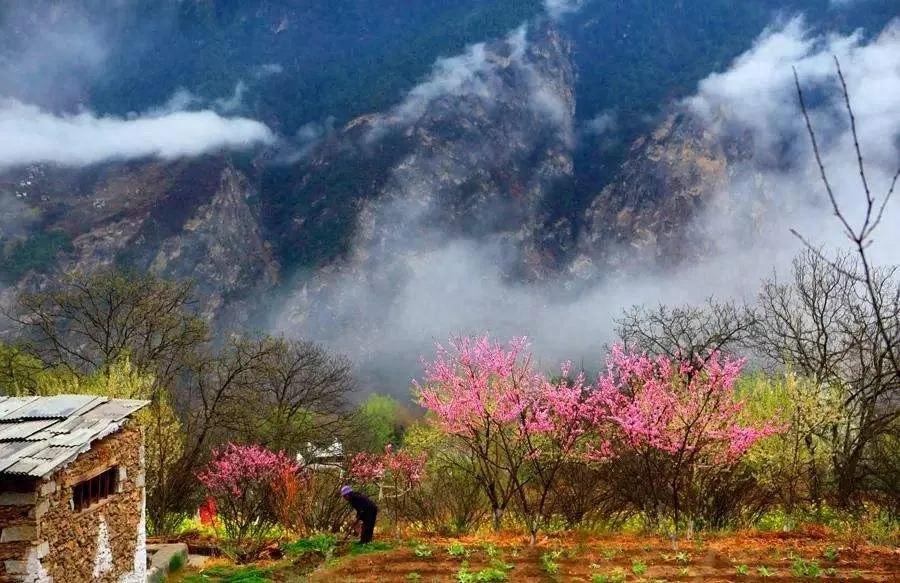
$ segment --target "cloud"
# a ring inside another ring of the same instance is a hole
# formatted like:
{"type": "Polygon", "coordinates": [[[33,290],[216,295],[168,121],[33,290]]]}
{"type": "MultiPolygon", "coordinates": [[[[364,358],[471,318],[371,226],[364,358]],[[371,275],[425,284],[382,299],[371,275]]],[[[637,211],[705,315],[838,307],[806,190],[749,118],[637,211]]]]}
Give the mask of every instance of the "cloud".
{"type": "Polygon", "coordinates": [[[212,111],[181,111],[128,118],[101,116],[88,112],[69,115],[55,115],[33,105],[29,105],[13,99],[2,99],[0,105],[0,168],[44,162],[70,166],[82,166],[109,160],[122,160],[149,157],[169,159],[185,156],[194,156],[222,149],[241,149],[274,142],[274,134],[263,124],[247,118],[226,118],[212,111]]]}
{"type": "Polygon", "coordinates": [[[545,76],[537,68],[528,52],[528,26],[524,24],[509,33],[503,40],[491,44],[481,43],[469,46],[465,52],[456,56],[438,59],[427,78],[408,92],[404,99],[386,114],[376,116],[366,137],[369,142],[377,141],[389,132],[416,124],[432,109],[436,102],[444,102],[449,107],[459,106],[464,102],[471,103],[490,111],[509,82],[508,75],[519,76],[525,80],[529,105],[549,123],[559,126],[561,132],[571,134],[571,109],[566,100],[560,98],[557,88],[547,84],[545,76]]]}
{"type": "Polygon", "coordinates": [[[284,67],[278,63],[265,63],[258,66],[255,73],[257,78],[262,78],[284,74],[284,67]]]}
{"type": "Polygon", "coordinates": [[[6,2],[2,9],[3,15],[0,30],[4,43],[0,51],[0,96],[10,97],[54,109],[67,107],[83,98],[85,84],[103,71],[109,52],[104,25],[81,10],[76,3],[54,3],[6,2]]]}
{"type": "Polygon", "coordinates": [[[544,5],[545,9],[550,16],[555,19],[561,18],[563,16],[577,12],[591,0],[544,0],[544,5]]]}
{"type": "Polygon", "coordinates": [[[308,158],[325,139],[334,135],[336,118],[330,116],[322,122],[310,122],[305,124],[298,129],[290,143],[285,142],[276,157],[271,161],[275,164],[285,164],[289,165],[297,163],[308,158]]]}
{"type": "Polygon", "coordinates": [[[247,91],[246,84],[242,81],[238,81],[231,96],[214,100],[215,110],[221,113],[233,113],[239,110],[243,107],[243,101],[247,91]]]}
{"type": "MultiPolygon", "coordinates": [[[[839,89],[834,59],[839,59],[846,78],[870,180],[876,194],[884,194],[900,163],[900,102],[895,97],[900,91],[900,20],[890,24],[872,42],[865,42],[860,34],[815,36],[796,18],[783,27],[767,30],[747,53],[738,58],[726,72],[712,75],[700,83],[697,95],[685,102],[723,142],[739,135],[752,151],[730,168],[731,180],[702,220],[718,226],[713,234],[727,243],[724,233],[738,225],[710,216],[727,205],[734,220],[753,214],[750,208],[766,195],[777,212],[768,215],[769,229],[788,237],[789,228],[797,228],[814,243],[832,246],[844,244],[821,184],[796,94],[792,67],[796,68],[811,109],[810,114],[834,190],[854,221],[862,220],[864,201],[843,97],[839,89]]],[[[883,228],[879,235],[883,243],[873,250],[887,263],[900,264],[900,232],[883,228]]]]}
{"type": "Polygon", "coordinates": [[[368,137],[370,141],[380,139],[390,128],[407,126],[415,123],[422,118],[433,101],[440,98],[467,95],[473,95],[489,100],[495,89],[491,86],[498,82],[491,74],[493,68],[488,59],[485,43],[479,43],[469,47],[465,53],[452,57],[440,59],[434,64],[430,77],[410,91],[402,102],[390,110],[388,114],[377,117],[368,137]]]}
{"type": "Polygon", "coordinates": [[[591,119],[585,122],[583,130],[584,134],[599,136],[615,132],[618,128],[618,119],[616,113],[610,110],[604,110],[591,119]]]}

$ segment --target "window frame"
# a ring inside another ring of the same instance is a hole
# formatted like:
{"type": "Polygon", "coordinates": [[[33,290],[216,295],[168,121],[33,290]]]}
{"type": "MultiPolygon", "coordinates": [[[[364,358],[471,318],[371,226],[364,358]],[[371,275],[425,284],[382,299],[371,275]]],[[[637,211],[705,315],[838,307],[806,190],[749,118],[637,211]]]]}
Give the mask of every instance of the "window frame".
{"type": "Polygon", "coordinates": [[[72,485],[71,506],[74,512],[84,512],[104,503],[114,495],[120,491],[120,469],[118,465],[113,465],[101,471],[94,474],[90,477],[82,479],[72,485]]]}

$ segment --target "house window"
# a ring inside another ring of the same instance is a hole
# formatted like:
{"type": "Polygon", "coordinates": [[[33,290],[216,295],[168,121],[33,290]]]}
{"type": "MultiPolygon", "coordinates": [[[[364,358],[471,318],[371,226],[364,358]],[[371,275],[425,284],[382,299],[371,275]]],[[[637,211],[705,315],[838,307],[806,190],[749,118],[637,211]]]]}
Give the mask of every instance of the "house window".
{"type": "Polygon", "coordinates": [[[118,467],[113,467],[94,477],[79,483],[74,486],[73,491],[73,506],[76,511],[80,511],[86,509],[92,505],[108,497],[116,492],[118,483],[118,467]]]}

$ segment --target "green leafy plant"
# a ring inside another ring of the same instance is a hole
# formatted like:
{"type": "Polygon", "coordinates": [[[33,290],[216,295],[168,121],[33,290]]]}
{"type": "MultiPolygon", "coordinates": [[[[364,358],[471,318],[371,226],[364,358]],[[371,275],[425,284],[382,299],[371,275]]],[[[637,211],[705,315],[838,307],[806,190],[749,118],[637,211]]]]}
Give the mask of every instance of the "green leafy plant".
{"type": "Polygon", "coordinates": [[[475,574],[469,571],[469,564],[467,561],[463,561],[457,573],[457,581],[460,583],[475,583],[475,574]]]}
{"type": "Polygon", "coordinates": [[[310,536],[310,537],[286,544],[281,547],[283,553],[288,556],[300,556],[311,553],[319,554],[327,560],[331,559],[334,555],[337,545],[337,537],[332,534],[321,533],[310,536]]]}
{"type": "Polygon", "coordinates": [[[489,559],[495,559],[499,557],[501,552],[499,548],[495,545],[491,543],[485,543],[482,548],[489,559]]]}
{"type": "Polygon", "coordinates": [[[598,573],[591,575],[591,583],[624,583],[626,580],[626,574],[620,569],[616,569],[608,574],[598,573]]]}
{"type": "Polygon", "coordinates": [[[561,551],[556,550],[543,553],[540,558],[540,562],[542,569],[550,575],[554,575],[559,572],[560,566],[557,561],[561,555],[561,551]]]}
{"type": "Polygon", "coordinates": [[[825,576],[830,577],[836,577],[837,575],[837,569],[833,567],[828,567],[824,572],[825,576]]]}
{"type": "Polygon", "coordinates": [[[764,565],[757,568],[757,572],[760,577],[767,578],[774,576],[775,572],[764,565]]]}
{"type": "Polygon", "coordinates": [[[836,562],[839,557],[839,553],[838,549],[832,546],[828,546],[823,552],[823,556],[827,561],[832,562],[836,562]]]}
{"type": "Polygon", "coordinates": [[[735,566],[735,571],[738,576],[748,576],[750,571],[749,567],[745,564],[740,564],[735,566]]]}
{"type": "Polygon", "coordinates": [[[453,541],[447,548],[447,553],[456,558],[467,557],[469,552],[463,544],[457,541],[453,541]]]}
{"type": "Polygon", "coordinates": [[[680,551],[675,554],[675,560],[678,564],[683,565],[687,565],[691,563],[692,558],[690,554],[684,551],[680,551]]]}
{"type": "Polygon", "coordinates": [[[808,561],[800,557],[796,556],[792,559],[791,568],[792,574],[796,577],[801,577],[816,578],[821,577],[822,573],[817,561],[812,560],[808,561]]]}
{"type": "Polygon", "coordinates": [[[638,576],[642,576],[646,573],[647,569],[647,565],[642,561],[636,559],[632,561],[632,565],[631,569],[634,574],[638,576]]]}
{"type": "Polygon", "coordinates": [[[457,574],[457,581],[460,583],[487,583],[504,582],[508,580],[508,576],[506,570],[498,567],[491,567],[475,572],[469,571],[469,562],[463,561],[457,574]]]}
{"type": "Polygon", "coordinates": [[[431,557],[433,553],[432,549],[427,544],[421,543],[417,544],[413,547],[413,552],[415,556],[420,558],[431,557]]]}
{"type": "Polygon", "coordinates": [[[678,575],[681,577],[689,577],[691,576],[691,572],[689,568],[687,567],[680,567],[678,570],[678,575]]]}
{"type": "Polygon", "coordinates": [[[609,561],[616,557],[618,553],[617,549],[611,548],[604,548],[600,550],[602,555],[605,560],[609,561]]]}
{"type": "Polygon", "coordinates": [[[418,572],[410,572],[405,576],[406,581],[410,581],[412,582],[417,581],[421,581],[422,577],[418,572]]]}

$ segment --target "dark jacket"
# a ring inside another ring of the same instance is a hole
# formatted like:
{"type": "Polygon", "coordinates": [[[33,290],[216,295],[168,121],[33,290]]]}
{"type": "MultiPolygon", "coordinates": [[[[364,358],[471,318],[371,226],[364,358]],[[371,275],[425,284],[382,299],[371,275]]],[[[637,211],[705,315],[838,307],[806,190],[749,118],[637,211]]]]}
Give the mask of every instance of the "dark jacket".
{"type": "Polygon", "coordinates": [[[358,520],[363,520],[368,517],[374,518],[377,513],[378,509],[377,505],[365,495],[354,491],[346,495],[345,498],[354,509],[356,512],[358,520]]]}

